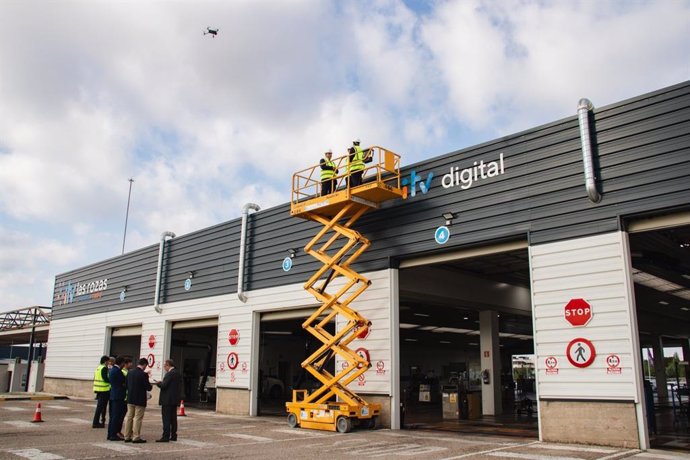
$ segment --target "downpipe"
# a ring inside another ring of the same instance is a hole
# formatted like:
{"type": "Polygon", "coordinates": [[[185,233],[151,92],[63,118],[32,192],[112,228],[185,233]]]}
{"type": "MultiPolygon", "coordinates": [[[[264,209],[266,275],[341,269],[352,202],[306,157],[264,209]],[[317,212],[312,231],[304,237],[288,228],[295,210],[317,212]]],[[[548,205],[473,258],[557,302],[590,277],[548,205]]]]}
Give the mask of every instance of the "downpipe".
{"type": "Polygon", "coordinates": [[[243,290],[244,275],[245,253],[248,213],[249,215],[249,210],[259,211],[260,207],[256,204],[252,203],[248,203],[243,206],[242,211],[239,257],[238,277],[237,286],[237,295],[240,301],[246,304],[247,297],[243,290]]]}
{"type": "Polygon", "coordinates": [[[589,113],[593,108],[593,104],[587,98],[583,98],[579,101],[577,109],[579,124],[582,154],[584,167],[586,191],[590,200],[595,203],[600,202],[602,198],[596,187],[596,179],[594,171],[594,167],[592,143],[589,121],[589,113]]]}
{"type": "Polygon", "coordinates": [[[159,247],[158,264],[157,269],[155,290],[154,301],[154,308],[157,313],[162,313],[162,309],[159,305],[160,293],[160,288],[162,272],[162,263],[166,237],[173,238],[177,235],[170,231],[166,231],[161,234],[160,244],[159,247]]]}

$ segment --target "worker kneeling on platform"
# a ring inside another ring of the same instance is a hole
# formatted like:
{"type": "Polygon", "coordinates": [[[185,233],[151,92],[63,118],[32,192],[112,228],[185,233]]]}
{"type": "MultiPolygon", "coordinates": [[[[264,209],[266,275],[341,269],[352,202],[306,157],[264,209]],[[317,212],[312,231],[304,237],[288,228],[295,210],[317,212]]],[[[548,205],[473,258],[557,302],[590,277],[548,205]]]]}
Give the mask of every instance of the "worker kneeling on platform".
{"type": "Polygon", "coordinates": [[[320,159],[320,164],[321,172],[320,176],[321,182],[321,196],[325,196],[335,191],[336,186],[336,182],[335,178],[338,172],[336,165],[332,160],[332,150],[328,149],[324,154],[325,158],[320,159]]]}

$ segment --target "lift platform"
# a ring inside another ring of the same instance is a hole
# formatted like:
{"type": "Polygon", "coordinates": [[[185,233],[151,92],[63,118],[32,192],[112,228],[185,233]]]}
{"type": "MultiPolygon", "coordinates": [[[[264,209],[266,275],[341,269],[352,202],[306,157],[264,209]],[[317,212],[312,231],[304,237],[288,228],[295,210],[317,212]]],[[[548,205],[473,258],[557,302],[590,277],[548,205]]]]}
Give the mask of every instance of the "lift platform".
{"type": "Polygon", "coordinates": [[[286,403],[289,426],[331,431],[348,432],[355,426],[375,427],[381,408],[380,404],[370,403],[347,387],[372,366],[367,358],[357,354],[348,346],[372,323],[351,307],[352,302],[370,285],[370,281],[350,267],[370,245],[370,241],[352,228],[357,221],[366,211],[378,208],[382,202],[405,196],[400,177],[400,156],[377,145],[367,149],[372,162],[366,163],[362,184],[351,188],[347,167],[348,155],[333,159],[339,172],[334,179],[336,184],[332,193],[321,197],[320,165],[293,174],[291,209],[291,215],[320,223],[324,226],[305,247],[304,251],[322,263],[322,267],[305,283],[304,288],[323,304],[301,325],[323,344],[300,365],[320,382],[322,386],[311,392],[299,389],[293,390],[292,401],[286,403]],[[337,356],[343,361],[342,368],[331,373],[326,368],[337,356]],[[326,329],[326,325],[336,319],[343,326],[332,335],[326,329]]]}

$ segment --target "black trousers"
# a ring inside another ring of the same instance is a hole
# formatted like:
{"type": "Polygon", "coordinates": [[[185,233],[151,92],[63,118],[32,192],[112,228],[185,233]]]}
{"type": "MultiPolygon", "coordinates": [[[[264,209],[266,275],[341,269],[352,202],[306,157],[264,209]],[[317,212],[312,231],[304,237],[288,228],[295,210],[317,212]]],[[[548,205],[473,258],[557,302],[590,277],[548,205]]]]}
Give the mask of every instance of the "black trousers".
{"type": "Polygon", "coordinates": [[[119,434],[122,430],[122,427],[127,408],[125,400],[110,400],[110,414],[108,428],[108,439],[116,437],[118,432],[119,434]]]}
{"type": "Polygon", "coordinates": [[[161,410],[163,429],[162,439],[166,439],[177,438],[177,405],[162,405],[161,410]]]}
{"type": "Polygon", "coordinates": [[[355,171],[350,173],[349,183],[350,187],[354,187],[358,186],[362,184],[363,170],[359,170],[361,171],[355,171]]]}
{"type": "Polygon", "coordinates": [[[96,392],[96,397],[97,403],[93,419],[93,425],[104,424],[105,422],[107,408],[110,394],[109,390],[104,392],[96,392]]]}
{"type": "Polygon", "coordinates": [[[335,180],[331,179],[329,179],[321,182],[321,196],[325,196],[331,193],[335,190],[335,180]]]}

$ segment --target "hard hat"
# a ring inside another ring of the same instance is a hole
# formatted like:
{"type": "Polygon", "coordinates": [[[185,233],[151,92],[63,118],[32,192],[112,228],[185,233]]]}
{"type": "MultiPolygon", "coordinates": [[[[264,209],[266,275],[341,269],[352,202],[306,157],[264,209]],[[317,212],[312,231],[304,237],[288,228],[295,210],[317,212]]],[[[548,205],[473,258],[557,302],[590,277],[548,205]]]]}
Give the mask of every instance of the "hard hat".
{"type": "Polygon", "coordinates": [[[360,139],[359,138],[355,138],[353,141],[353,143],[359,144],[360,143],[360,139]]]}
{"type": "Polygon", "coordinates": [[[333,153],[332,150],[333,149],[329,149],[324,153],[328,154],[332,154],[333,153]]]}

